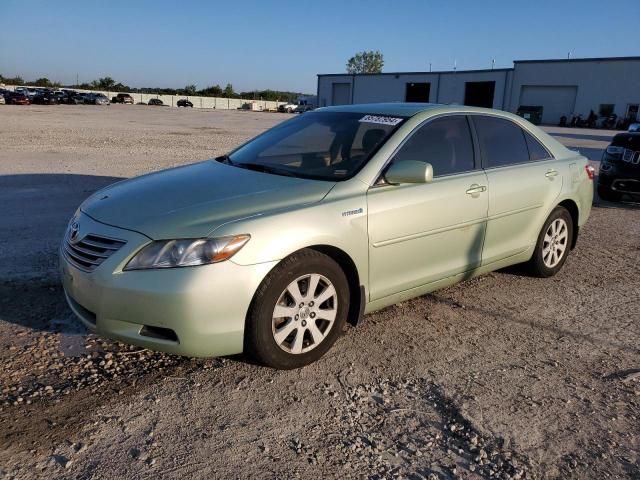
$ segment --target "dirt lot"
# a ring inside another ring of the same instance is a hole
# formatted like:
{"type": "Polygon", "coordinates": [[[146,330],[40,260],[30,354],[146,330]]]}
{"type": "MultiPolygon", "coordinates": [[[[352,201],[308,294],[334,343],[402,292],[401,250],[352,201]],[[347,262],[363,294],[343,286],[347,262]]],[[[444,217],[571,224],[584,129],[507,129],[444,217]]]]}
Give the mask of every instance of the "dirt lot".
{"type": "MultiPolygon", "coordinates": [[[[116,179],[212,157],[286,118],[283,114],[199,111],[133,106],[92,107],[88,106],[26,107],[1,106],[0,123],[0,478],[413,478],[640,478],[640,277],[640,210],[635,204],[601,204],[597,201],[591,218],[562,272],[552,279],[531,279],[515,268],[498,272],[368,315],[358,328],[350,328],[323,360],[302,370],[282,372],[256,366],[242,357],[195,360],[150,352],[86,334],[67,309],[56,274],[56,248],[68,218],[85,196],[116,179]]],[[[549,128],[566,144],[597,160],[611,132],[549,128]]]]}

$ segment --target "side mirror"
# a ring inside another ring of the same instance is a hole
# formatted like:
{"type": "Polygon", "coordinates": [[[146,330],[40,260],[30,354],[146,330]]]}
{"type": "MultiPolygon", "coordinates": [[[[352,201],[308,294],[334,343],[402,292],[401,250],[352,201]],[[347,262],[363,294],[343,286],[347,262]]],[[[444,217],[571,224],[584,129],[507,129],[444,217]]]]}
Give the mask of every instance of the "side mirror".
{"type": "Polygon", "coordinates": [[[388,183],[394,184],[409,183],[430,183],[433,179],[433,169],[431,164],[419,161],[409,160],[404,160],[392,164],[383,176],[388,183]]]}

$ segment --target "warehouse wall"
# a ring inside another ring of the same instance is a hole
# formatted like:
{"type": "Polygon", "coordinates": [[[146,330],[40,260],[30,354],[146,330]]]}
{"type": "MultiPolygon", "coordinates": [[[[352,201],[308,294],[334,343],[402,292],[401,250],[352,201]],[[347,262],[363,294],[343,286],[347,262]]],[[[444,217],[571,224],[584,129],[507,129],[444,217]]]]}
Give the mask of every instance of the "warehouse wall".
{"type": "MultiPolygon", "coordinates": [[[[574,114],[582,114],[585,119],[591,109],[598,113],[600,104],[615,104],[614,112],[620,117],[625,117],[628,103],[636,104],[640,103],[640,60],[627,59],[609,60],[578,60],[555,62],[515,62],[514,78],[509,107],[511,111],[517,110],[523,87],[540,85],[545,86],[575,86],[577,90],[574,111],[563,112],[569,118],[574,114]]],[[[556,123],[560,118],[553,118],[551,122],[556,123]]]]}
{"type": "Polygon", "coordinates": [[[466,82],[489,81],[495,81],[495,87],[493,108],[502,109],[505,98],[505,85],[508,86],[510,70],[490,70],[490,71],[402,73],[393,74],[351,75],[319,75],[318,80],[318,90],[319,106],[328,106],[332,104],[333,85],[337,83],[348,83],[353,87],[352,103],[401,102],[405,101],[407,83],[430,83],[429,103],[439,103],[464,104],[466,82]]]}
{"type": "Polygon", "coordinates": [[[539,106],[543,106],[543,122],[548,123],[558,123],[562,114],[568,117],[579,114],[586,118],[592,108],[597,115],[601,104],[613,104],[615,113],[621,118],[626,118],[628,104],[640,104],[640,57],[620,58],[525,61],[515,61],[513,69],[442,72],[418,72],[353,75],[318,75],[318,90],[319,106],[332,105],[332,91],[334,83],[347,83],[352,87],[350,103],[405,102],[406,85],[410,82],[430,82],[429,102],[447,104],[465,104],[465,83],[470,82],[495,81],[493,108],[516,112],[523,98],[529,101],[535,100],[539,106]],[[576,98],[569,98],[570,94],[576,98]]]}

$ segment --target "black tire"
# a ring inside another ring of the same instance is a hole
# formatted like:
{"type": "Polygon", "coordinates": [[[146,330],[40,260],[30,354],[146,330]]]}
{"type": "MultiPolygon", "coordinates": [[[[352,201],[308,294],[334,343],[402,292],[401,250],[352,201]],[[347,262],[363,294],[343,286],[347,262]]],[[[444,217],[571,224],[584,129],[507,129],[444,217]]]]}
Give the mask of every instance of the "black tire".
{"type": "Polygon", "coordinates": [[[544,278],[553,276],[561,270],[568,256],[572,243],[574,227],[573,220],[568,210],[561,206],[557,206],[551,213],[545,222],[539,234],[534,253],[528,264],[529,270],[533,275],[544,278]],[[565,221],[568,229],[565,248],[558,263],[552,267],[545,264],[543,251],[545,248],[545,236],[551,224],[557,219],[561,219],[565,221]]]}
{"type": "Polygon", "coordinates": [[[597,191],[599,198],[605,201],[616,202],[621,201],[622,195],[618,192],[613,191],[610,189],[599,185],[597,188],[597,191]]]}
{"type": "Polygon", "coordinates": [[[347,279],[341,267],[332,259],[326,255],[311,249],[303,249],[287,257],[271,271],[263,281],[255,294],[249,310],[246,323],[244,344],[246,352],[262,364],[278,369],[291,369],[303,367],[321,358],[333,345],[344,329],[349,309],[350,293],[347,279]],[[338,304],[336,318],[322,341],[314,348],[304,353],[295,354],[284,350],[275,340],[272,326],[274,309],[281,295],[290,283],[305,274],[318,274],[329,280],[336,290],[338,304]]]}

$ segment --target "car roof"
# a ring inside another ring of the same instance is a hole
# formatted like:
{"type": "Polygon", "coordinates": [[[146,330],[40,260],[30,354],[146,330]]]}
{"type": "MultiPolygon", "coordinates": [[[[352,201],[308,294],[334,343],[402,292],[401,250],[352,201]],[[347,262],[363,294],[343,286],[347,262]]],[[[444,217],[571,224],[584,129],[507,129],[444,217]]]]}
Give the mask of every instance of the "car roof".
{"type": "Polygon", "coordinates": [[[483,113],[502,114],[508,117],[513,117],[513,115],[499,110],[461,105],[428,103],[390,102],[388,103],[379,103],[359,104],[335,106],[318,108],[316,111],[349,112],[383,115],[394,115],[406,117],[411,117],[420,113],[432,111],[439,113],[483,113]]]}

